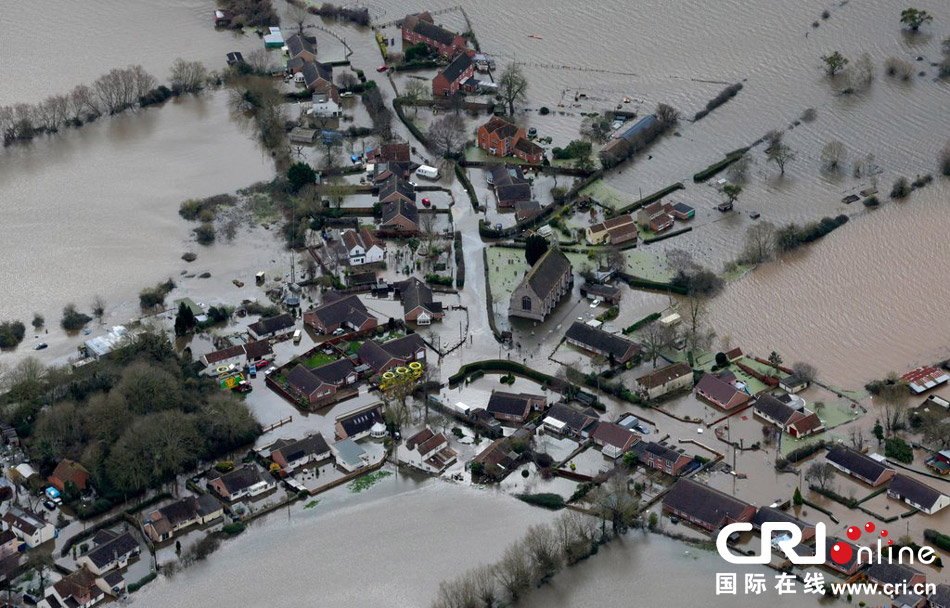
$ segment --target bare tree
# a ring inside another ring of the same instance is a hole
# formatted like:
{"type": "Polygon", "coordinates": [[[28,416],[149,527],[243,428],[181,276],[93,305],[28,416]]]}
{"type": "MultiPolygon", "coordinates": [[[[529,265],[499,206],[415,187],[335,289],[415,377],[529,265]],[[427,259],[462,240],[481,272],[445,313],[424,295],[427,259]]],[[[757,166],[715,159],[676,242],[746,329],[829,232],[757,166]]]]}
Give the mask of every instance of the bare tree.
{"type": "Polygon", "coordinates": [[[528,82],[519,64],[515,63],[509,63],[501,73],[498,82],[498,91],[508,108],[509,114],[513,116],[516,103],[523,103],[526,99],[526,94],[528,87],[528,82]]]}
{"type": "Polygon", "coordinates": [[[604,265],[610,272],[622,273],[626,269],[627,261],[623,252],[616,245],[610,244],[605,247],[604,265]]]}
{"type": "Polygon", "coordinates": [[[412,78],[407,84],[404,91],[403,96],[408,101],[413,103],[414,114],[417,114],[418,110],[418,105],[414,102],[428,98],[430,89],[426,82],[418,79],[412,78]]]}
{"type": "Polygon", "coordinates": [[[673,125],[679,120],[679,112],[671,106],[663,103],[659,103],[656,108],[655,113],[658,122],[665,125],[673,125]]]}
{"type": "Polygon", "coordinates": [[[288,3],[288,6],[285,15],[288,20],[296,25],[298,29],[298,34],[303,35],[305,23],[309,16],[309,13],[305,5],[293,3],[288,3]]]}
{"type": "Polygon", "coordinates": [[[794,373],[801,379],[810,384],[814,382],[817,378],[817,369],[812,365],[805,362],[794,362],[791,367],[794,373]]]}
{"type": "Polygon", "coordinates": [[[435,151],[444,156],[454,156],[460,152],[466,141],[465,124],[463,117],[453,114],[447,114],[435,121],[429,129],[428,137],[429,143],[435,151]]]}
{"type": "Polygon", "coordinates": [[[674,340],[674,332],[672,327],[653,322],[645,327],[640,333],[639,336],[644,348],[644,353],[651,361],[652,365],[655,369],[657,360],[662,354],[663,351],[671,347],[674,340]]]}
{"type": "Polygon", "coordinates": [[[703,295],[695,293],[689,293],[683,301],[683,314],[685,321],[685,326],[683,330],[685,342],[690,355],[695,351],[704,349],[710,344],[715,336],[714,331],[706,329],[708,315],[707,300],[703,295]]]}
{"type": "Polygon", "coordinates": [[[104,298],[100,295],[96,294],[93,299],[92,306],[92,310],[93,314],[99,321],[101,323],[103,319],[105,311],[106,306],[104,298]]]}
{"type": "Polygon", "coordinates": [[[841,142],[837,140],[833,140],[825,145],[821,152],[821,161],[823,169],[830,172],[837,172],[845,162],[847,158],[847,151],[845,145],[841,142]]]}
{"type": "Polygon", "coordinates": [[[249,53],[245,56],[245,61],[252,69],[255,73],[262,74],[267,72],[271,64],[270,57],[264,49],[259,48],[249,53]]]}
{"type": "Polygon", "coordinates": [[[731,164],[727,170],[727,176],[730,181],[737,184],[744,184],[748,179],[748,175],[752,162],[752,158],[747,155],[743,155],[738,160],[731,164]]]}
{"type": "Polygon", "coordinates": [[[869,53],[864,53],[857,59],[851,67],[846,70],[845,77],[847,88],[854,93],[865,91],[871,84],[874,78],[874,70],[869,53]]]}
{"type": "Polygon", "coordinates": [[[495,606],[498,600],[499,592],[498,586],[495,575],[495,567],[490,565],[482,564],[470,571],[471,578],[471,582],[475,595],[483,608],[491,608],[495,606]]]}
{"type": "Polygon", "coordinates": [[[770,222],[762,221],[751,226],[746,232],[745,246],[740,257],[741,262],[747,264],[756,264],[765,262],[771,260],[775,253],[775,242],[776,227],[770,222]]]}
{"type": "Polygon", "coordinates": [[[902,427],[909,400],[909,391],[907,385],[894,376],[882,384],[874,398],[875,403],[881,411],[881,417],[884,421],[886,431],[890,434],[902,427]]]}
{"type": "Polygon", "coordinates": [[[808,468],[805,474],[805,478],[809,483],[814,485],[823,491],[831,489],[835,474],[835,468],[830,464],[826,462],[814,462],[808,468]]]}
{"type": "Polygon", "coordinates": [[[688,273],[698,268],[698,264],[694,260],[691,253],[679,248],[674,248],[667,251],[666,256],[666,261],[669,267],[676,273],[682,272],[688,273]]]}
{"type": "Polygon", "coordinates": [[[357,76],[352,71],[346,70],[339,73],[337,77],[337,83],[340,88],[346,89],[350,89],[359,82],[357,76]]]}
{"type": "Polygon", "coordinates": [[[201,90],[206,84],[208,77],[208,73],[207,69],[201,61],[187,61],[178,57],[170,69],[170,82],[172,89],[178,92],[193,93],[201,90]]]}
{"type": "Polygon", "coordinates": [[[494,571],[500,585],[505,591],[510,599],[514,602],[526,591],[530,588],[532,581],[532,567],[528,551],[524,543],[519,540],[507,548],[502,558],[494,571]]]}
{"type": "Polygon", "coordinates": [[[866,443],[866,439],[864,433],[862,429],[852,429],[850,433],[850,440],[853,448],[859,452],[864,450],[866,443]]]}
{"type": "Polygon", "coordinates": [[[615,472],[607,481],[592,492],[590,500],[603,523],[610,522],[614,533],[625,532],[634,521],[638,511],[639,499],[628,490],[626,473],[615,472]]]}
{"type": "Polygon", "coordinates": [[[86,113],[94,118],[100,116],[101,112],[96,95],[93,89],[86,85],[77,85],[69,95],[70,114],[76,121],[80,120],[81,116],[86,113]]]}
{"type": "Polygon", "coordinates": [[[787,163],[796,158],[796,154],[784,143],[780,141],[770,146],[766,152],[768,162],[774,162],[780,169],[780,174],[784,175],[785,170],[787,163]]]}
{"type": "Polygon", "coordinates": [[[546,580],[559,571],[563,564],[563,556],[559,547],[557,537],[551,527],[545,524],[537,524],[529,527],[523,541],[527,550],[533,561],[536,581],[546,580]]]}

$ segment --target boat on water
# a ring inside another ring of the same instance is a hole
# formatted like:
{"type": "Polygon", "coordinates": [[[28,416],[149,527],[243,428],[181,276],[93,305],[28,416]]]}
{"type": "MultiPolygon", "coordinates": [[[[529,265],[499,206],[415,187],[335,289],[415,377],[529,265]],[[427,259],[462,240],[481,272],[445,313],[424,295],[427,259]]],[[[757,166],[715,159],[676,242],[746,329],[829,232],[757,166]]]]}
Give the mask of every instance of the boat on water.
{"type": "Polygon", "coordinates": [[[543,40],[543,37],[539,35],[536,35],[532,34],[527,36],[530,38],[531,38],[539,40],[543,40]]]}

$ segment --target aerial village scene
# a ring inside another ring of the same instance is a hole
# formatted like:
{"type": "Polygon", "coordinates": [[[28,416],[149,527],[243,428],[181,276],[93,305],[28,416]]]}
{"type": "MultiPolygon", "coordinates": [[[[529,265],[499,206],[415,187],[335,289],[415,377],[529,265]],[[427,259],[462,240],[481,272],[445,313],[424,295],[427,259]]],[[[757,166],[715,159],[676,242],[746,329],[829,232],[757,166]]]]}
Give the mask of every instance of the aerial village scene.
{"type": "MultiPolygon", "coordinates": [[[[600,1],[581,15],[573,3],[553,2],[544,17],[502,2],[329,4],[303,0],[201,0],[133,7],[97,0],[85,8],[59,6],[47,51],[13,33],[0,56],[5,92],[0,92],[0,240],[8,262],[0,273],[0,606],[85,607],[116,602],[138,606],[431,606],[435,608],[668,604],[950,608],[950,387],[950,253],[945,230],[950,180],[950,6],[940,2],[743,3],[673,8],[600,1]],[[94,29],[117,32],[114,44],[99,41],[63,60],[94,29]],[[722,546],[736,556],[765,556],[755,567],[724,561],[722,546]],[[733,40],[727,24],[743,21],[745,41],[733,40]],[[787,535],[762,527],[777,522],[802,533],[787,535]],[[792,561],[787,544],[811,562],[792,561]]],[[[40,28],[47,8],[4,6],[9,21],[40,28]]]]}

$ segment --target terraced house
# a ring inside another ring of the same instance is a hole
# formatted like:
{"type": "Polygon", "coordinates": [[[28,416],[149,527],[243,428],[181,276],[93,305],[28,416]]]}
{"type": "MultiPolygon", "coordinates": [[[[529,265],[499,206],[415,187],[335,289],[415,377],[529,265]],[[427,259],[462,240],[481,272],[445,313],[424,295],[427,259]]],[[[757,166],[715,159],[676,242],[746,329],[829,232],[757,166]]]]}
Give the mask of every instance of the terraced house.
{"type": "Polygon", "coordinates": [[[557,248],[550,248],[531,268],[511,295],[508,313],[510,317],[518,317],[543,322],[564,296],[570,293],[573,283],[572,266],[567,257],[557,248]]]}
{"type": "Polygon", "coordinates": [[[409,46],[420,43],[425,44],[431,51],[436,52],[443,57],[451,57],[461,50],[467,48],[467,41],[462,35],[434,24],[434,20],[431,14],[427,12],[423,12],[415,14],[408,15],[403,19],[401,30],[404,49],[409,46]]]}
{"type": "Polygon", "coordinates": [[[448,96],[457,94],[460,90],[464,81],[473,76],[475,68],[471,51],[464,51],[456,55],[450,63],[433,78],[432,83],[432,97],[448,96]]]}
{"type": "Polygon", "coordinates": [[[544,157],[544,149],[529,140],[524,130],[520,127],[499,116],[494,116],[486,123],[478,127],[476,134],[477,146],[494,156],[510,156],[518,158],[525,162],[533,164],[540,164],[544,157]]]}

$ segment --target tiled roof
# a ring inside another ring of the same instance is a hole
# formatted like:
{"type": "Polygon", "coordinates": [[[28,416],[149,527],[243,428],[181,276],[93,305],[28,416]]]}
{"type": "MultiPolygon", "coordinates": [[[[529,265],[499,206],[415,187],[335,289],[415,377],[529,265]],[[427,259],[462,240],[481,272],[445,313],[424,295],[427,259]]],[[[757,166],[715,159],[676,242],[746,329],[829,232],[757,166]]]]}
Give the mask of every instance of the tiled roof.
{"type": "Polygon", "coordinates": [[[565,275],[572,272],[571,264],[565,254],[555,247],[550,247],[529,271],[525,279],[536,295],[541,299],[545,299],[557,288],[560,281],[565,275]]]}

